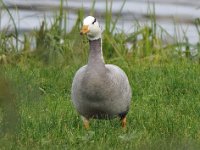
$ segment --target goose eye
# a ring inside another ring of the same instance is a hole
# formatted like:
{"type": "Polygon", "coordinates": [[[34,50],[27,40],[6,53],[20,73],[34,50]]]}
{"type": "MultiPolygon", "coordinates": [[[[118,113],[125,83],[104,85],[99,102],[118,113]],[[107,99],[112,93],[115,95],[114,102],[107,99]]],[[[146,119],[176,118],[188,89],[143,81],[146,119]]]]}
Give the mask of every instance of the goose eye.
{"type": "Polygon", "coordinates": [[[93,25],[96,21],[96,17],[92,23],[93,25]]]}

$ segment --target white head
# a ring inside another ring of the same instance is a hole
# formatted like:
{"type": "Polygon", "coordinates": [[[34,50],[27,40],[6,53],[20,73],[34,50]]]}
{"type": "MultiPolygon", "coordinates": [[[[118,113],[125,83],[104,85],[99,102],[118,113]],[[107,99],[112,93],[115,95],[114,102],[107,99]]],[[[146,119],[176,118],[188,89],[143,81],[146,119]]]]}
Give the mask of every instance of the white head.
{"type": "Polygon", "coordinates": [[[101,34],[102,32],[98,22],[93,16],[88,16],[84,19],[83,24],[83,26],[80,32],[80,34],[87,34],[88,39],[91,40],[96,40],[100,38],[101,38],[101,34]]]}

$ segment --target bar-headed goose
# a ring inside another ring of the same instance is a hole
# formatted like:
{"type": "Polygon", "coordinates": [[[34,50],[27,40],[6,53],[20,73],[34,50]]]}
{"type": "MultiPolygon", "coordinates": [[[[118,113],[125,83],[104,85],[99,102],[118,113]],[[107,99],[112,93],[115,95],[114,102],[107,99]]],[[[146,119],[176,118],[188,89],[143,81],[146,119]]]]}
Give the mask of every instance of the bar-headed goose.
{"type": "Polygon", "coordinates": [[[102,32],[98,22],[95,17],[89,16],[84,19],[82,28],[80,32],[82,34],[86,34],[88,38],[90,47],[89,55],[88,64],[82,67],[77,71],[73,80],[72,87],[72,100],[75,107],[82,117],[85,128],[89,128],[89,119],[94,118],[99,119],[103,119],[112,118],[117,116],[121,117],[122,127],[126,127],[126,116],[128,112],[130,104],[131,98],[131,88],[127,77],[124,71],[115,65],[109,64],[105,64],[102,51],[102,43],[101,36],[102,32]]]}

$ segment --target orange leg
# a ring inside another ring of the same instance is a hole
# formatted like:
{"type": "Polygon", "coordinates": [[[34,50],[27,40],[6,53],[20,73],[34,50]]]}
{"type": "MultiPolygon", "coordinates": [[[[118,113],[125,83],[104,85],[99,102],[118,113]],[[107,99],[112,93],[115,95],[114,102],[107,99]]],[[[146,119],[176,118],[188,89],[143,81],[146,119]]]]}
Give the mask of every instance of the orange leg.
{"type": "Polygon", "coordinates": [[[86,118],[82,116],[83,124],[85,129],[89,129],[89,120],[86,118]]]}
{"type": "Polygon", "coordinates": [[[125,115],[123,118],[121,118],[122,129],[123,128],[127,127],[126,126],[127,120],[125,115]]]}

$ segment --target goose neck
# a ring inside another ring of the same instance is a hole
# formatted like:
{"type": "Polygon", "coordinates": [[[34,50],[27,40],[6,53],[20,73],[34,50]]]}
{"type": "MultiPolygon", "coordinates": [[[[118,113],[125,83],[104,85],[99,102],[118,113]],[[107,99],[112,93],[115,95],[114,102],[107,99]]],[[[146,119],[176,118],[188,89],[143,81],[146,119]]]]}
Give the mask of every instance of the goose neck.
{"type": "Polygon", "coordinates": [[[92,65],[97,64],[104,64],[104,61],[102,49],[102,44],[101,37],[100,39],[94,40],[89,40],[90,49],[89,56],[89,60],[88,64],[94,64],[92,65]]]}

